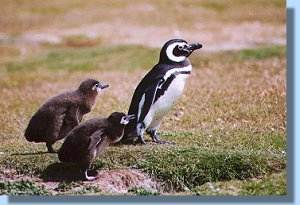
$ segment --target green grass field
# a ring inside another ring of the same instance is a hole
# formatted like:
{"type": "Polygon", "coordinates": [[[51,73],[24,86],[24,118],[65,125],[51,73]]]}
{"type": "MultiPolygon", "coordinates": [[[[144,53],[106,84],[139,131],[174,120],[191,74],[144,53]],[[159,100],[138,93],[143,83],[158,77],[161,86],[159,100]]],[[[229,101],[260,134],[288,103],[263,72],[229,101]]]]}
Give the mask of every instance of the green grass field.
{"type": "MultiPolygon", "coordinates": [[[[185,89],[185,93],[170,113],[166,116],[161,128],[161,139],[176,142],[176,145],[157,145],[150,142],[150,137],[146,135],[147,145],[121,145],[108,147],[103,157],[98,158],[92,166],[99,171],[138,170],[150,177],[159,184],[157,189],[153,191],[140,187],[132,187],[125,194],[138,195],[287,195],[287,176],[286,172],[287,160],[286,107],[286,45],[260,44],[247,49],[206,52],[205,47],[191,56],[193,71],[185,89]]],[[[76,88],[81,80],[90,77],[110,83],[110,88],[100,95],[92,112],[86,115],[84,119],[108,115],[114,111],[127,111],[135,87],[144,74],[157,62],[160,49],[143,44],[111,44],[100,38],[89,39],[85,36],[71,35],[58,44],[20,45],[14,42],[0,42],[0,176],[0,194],[19,195],[82,195],[109,194],[99,184],[99,180],[93,183],[74,180],[67,175],[76,172],[76,167],[60,164],[56,154],[45,153],[46,145],[30,143],[25,140],[23,133],[31,116],[46,99],[58,93],[76,88]],[[26,51],[22,54],[24,46],[26,51]]],[[[128,21],[138,24],[161,26],[161,19],[165,16],[159,16],[151,21],[146,17],[136,18],[140,11],[135,14],[130,13],[129,1],[124,1],[113,4],[100,1],[58,1],[52,1],[45,4],[36,0],[16,7],[18,1],[7,1],[6,10],[1,7],[2,12],[14,12],[16,14],[0,19],[0,28],[13,38],[29,30],[45,28],[47,20],[52,19],[51,26],[59,28],[77,26],[78,16],[70,22],[66,20],[59,21],[62,16],[66,17],[81,8],[86,16],[84,23],[95,22],[97,18],[103,17],[102,21],[112,21],[117,18],[119,10],[124,7],[129,14],[128,21]],[[101,9],[109,11],[105,18],[92,7],[98,3],[102,5],[101,9]]],[[[234,23],[238,21],[261,21],[268,24],[281,25],[285,23],[284,6],[280,1],[272,1],[266,13],[259,5],[268,1],[251,1],[246,13],[237,9],[246,7],[238,1],[230,0],[232,7],[218,1],[179,1],[173,6],[168,7],[170,1],[143,2],[166,9],[166,22],[172,24],[174,11],[190,11],[188,16],[177,15],[177,23],[184,22],[184,27],[188,28],[199,19],[191,20],[196,11],[195,6],[204,9],[199,18],[209,17],[211,23],[221,19],[225,23],[234,23]],[[271,17],[278,14],[278,21],[271,17]],[[251,14],[255,9],[256,15],[251,14]]],[[[56,150],[61,146],[62,140],[55,144],[56,150]]]]}

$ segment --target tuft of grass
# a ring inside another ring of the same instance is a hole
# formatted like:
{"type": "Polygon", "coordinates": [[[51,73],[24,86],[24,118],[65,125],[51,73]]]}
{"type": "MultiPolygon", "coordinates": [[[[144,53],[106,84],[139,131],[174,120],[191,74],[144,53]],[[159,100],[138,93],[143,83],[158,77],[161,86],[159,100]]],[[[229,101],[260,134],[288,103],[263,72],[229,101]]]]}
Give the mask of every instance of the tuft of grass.
{"type": "Polygon", "coordinates": [[[97,194],[101,193],[101,189],[98,187],[93,185],[85,184],[81,182],[71,182],[61,181],[54,189],[56,195],[90,195],[97,194]]]}
{"type": "Polygon", "coordinates": [[[202,185],[196,187],[192,190],[194,194],[202,196],[223,195],[236,195],[234,196],[243,195],[261,196],[280,195],[287,195],[287,188],[286,173],[287,172],[283,171],[279,173],[275,173],[261,177],[257,178],[253,178],[245,180],[233,180],[229,181],[209,182],[202,185]]]}
{"type": "Polygon", "coordinates": [[[58,195],[67,194],[82,195],[86,194],[90,195],[101,192],[101,190],[99,187],[91,185],[84,185],[83,187],[83,183],[79,182],[71,182],[61,181],[54,190],[56,191],[58,195]]]}
{"type": "Polygon", "coordinates": [[[5,182],[0,182],[0,196],[1,194],[12,195],[49,195],[49,192],[42,186],[40,186],[30,181],[26,180],[20,180],[22,181],[9,182],[11,181],[5,182]]]}
{"type": "Polygon", "coordinates": [[[167,190],[172,190],[181,191],[187,188],[190,189],[203,184],[207,182],[211,182],[223,180],[230,180],[237,179],[242,180],[248,178],[255,177],[281,169],[285,168],[285,159],[277,156],[269,157],[261,154],[238,152],[220,152],[205,150],[207,151],[202,150],[198,147],[196,148],[182,148],[174,149],[162,152],[154,151],[154,153],[146,155],[146,159],[139,161],[137,166],[147,172],[151,175],[156,177],[164,182],[167,190]]]}
{"type": "Polygon", "coordinates": [[[136,194],[134,195],[144,196],[155,195],[153,196],[160,195],[160,193],[159,192],[155,192],[147,190],[146,189],[141,187],[142,188],[135,187],[128,190],[129,194],[130,193],[136,194]]]}
{"type": "Polygon", "coordinates": [[[254,195],[258,196],[265,195],[271,196],[269,195],[287,195],[287,177],[286,172],[281,172],[283,173],[270,175],[266,177],[261,180],[253,180],[248,183],[244,183],[241,190],[240,194],[243,195],[254,195]]]}
{"type": "Polygon", "coordinates": [[[80,184],[73,182],[67,182],[64,181],[60,182],[54,190],[60,192],[66,192],[71,190],[72,188],[80,186],[78,185],[80,184]]]}
{"type": "Polygon", "coordinates": [[[75,195],[90,195],[97,194],[101,193],[101,189],[96,186],[88,185],[87,186],[83,186],[81,189],[71,192],[75,195]]]}

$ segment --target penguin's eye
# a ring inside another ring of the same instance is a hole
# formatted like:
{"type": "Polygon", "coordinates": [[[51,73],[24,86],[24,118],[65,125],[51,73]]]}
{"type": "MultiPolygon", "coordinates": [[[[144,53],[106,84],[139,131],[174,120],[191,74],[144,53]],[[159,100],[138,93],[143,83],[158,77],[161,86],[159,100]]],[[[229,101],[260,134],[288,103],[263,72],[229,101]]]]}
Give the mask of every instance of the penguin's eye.
{"type": "Polygon", "coordinates": [[[181,50],[183,50],[184,46],[182,45],[178,45],[178,49],[181,50]]]}

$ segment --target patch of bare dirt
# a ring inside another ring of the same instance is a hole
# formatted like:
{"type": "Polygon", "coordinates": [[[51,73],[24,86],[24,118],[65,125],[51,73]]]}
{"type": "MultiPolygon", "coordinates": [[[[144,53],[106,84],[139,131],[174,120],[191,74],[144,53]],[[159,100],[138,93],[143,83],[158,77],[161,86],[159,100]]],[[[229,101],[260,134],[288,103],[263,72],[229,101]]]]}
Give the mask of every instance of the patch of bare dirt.
{"type": "MultiPolygon", "coordinates": [[[[96,180],[92,181],[80,181],[80,187],[86,187],[90,186],[97,187],[101,190],[101,193],[114,194],[126,194],[130,189],[137,188],[142,188],[148,191],[153,192],[159,192],[160,188],[160,184],[155,180],[146,174],[136,169],[120,169],[116,170],[102,170],[98,171],[98,175],[96,180]]],[[[0,174],[0,180],[13,182],[15,181],[26,180],[34,182],[44,187],[52,194],[58,194],[57,188],[60,182],[55,180],[54,181],[48,180],[44,181],[40,178],[32,176],[20,175],[19,176],[15,170],[8,169],[4,169],[0,174]]],[[[75,192],[78,187],[74,187],[75,192]]],[[[72,189],[67,192],[72,193],[72,189]]]]}
{"type": "Polygon", "coordinates": [[[127,193],[129,189],[136,188],[143,188],[150,191],[155,192],[153,191],[158,191],[159,187],[159,186],[158,182],[157,182],[144,173],[136,169],[121,169],[117,170],[102,170],[98,173],[98,177],[96,181],[90,182],[86,182],[84,183],[96,185],[104,192],[113,193],[127,193]]]}

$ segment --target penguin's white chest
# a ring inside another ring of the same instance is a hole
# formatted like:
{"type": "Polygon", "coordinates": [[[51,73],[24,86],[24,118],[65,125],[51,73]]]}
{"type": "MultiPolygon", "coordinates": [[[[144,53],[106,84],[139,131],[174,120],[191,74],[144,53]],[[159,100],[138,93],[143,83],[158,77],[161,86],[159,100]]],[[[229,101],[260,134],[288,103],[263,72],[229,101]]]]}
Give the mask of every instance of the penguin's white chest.
{"type": "Polygon", "coordinates": [[[182,94],[185,86],[186,80],[188,76],[187,74],[179,74],[171,83],[170,85],[163,95],[153,104],[151,108],[157,115],[162,114],[169,111],[172,107],[174,104],[182,94]]]}
{"type": "MultiPolygon", "coordinates": [[[[148,114],[147,115],[144,122],[151,127],[154,127],[160,124],[160,122],[164,115],[168,113],[168,112],[173,106],[178,99],[182,94],[183,93],[186,81],[189,76],[189,74],[178,74],[174,80],[173,78],[173,80],[163,95],[159,97],[159,98],[151,107],[148,114]]],[[[178,68],[170,70],[170,71],[171,72],[166,74],[165,79],[167,79],[173,72],[188,71],[192,71],[192,66],[188,66],[183,68],[178,68]]]]}

